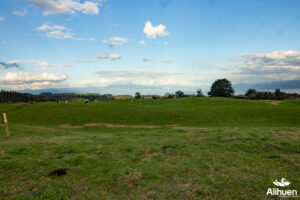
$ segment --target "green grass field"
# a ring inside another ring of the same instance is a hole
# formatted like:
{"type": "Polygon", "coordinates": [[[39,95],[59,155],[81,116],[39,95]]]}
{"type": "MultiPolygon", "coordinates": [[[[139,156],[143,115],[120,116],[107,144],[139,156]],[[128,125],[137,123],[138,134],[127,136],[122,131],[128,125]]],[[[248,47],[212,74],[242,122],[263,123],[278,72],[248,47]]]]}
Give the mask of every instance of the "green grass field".
{"type": "Polygon", "coordinates": [[[20,104],[0,105],[0,112],[6,112],[11,123],[31,125],[54,126],[63,124],[76,125],[81,125],[100,122],[105,123],[132,125],[174,125],[208,127],[296,127],[300,127],[300,100],[281,101],[279,106],[270,104],[268,101],[260,101],[218,98],[183,98],[181,99],[138,100],[133,103],[129,100],[124,100],[100,102],[92,102],[86,105],[82,102],[78,102],[62,103],[58,104],[54,103],[20,104]]]}
{"type": "Polygon", "coordinates": [[[11,138],[6,140],[4,125],[0,125],[0,199],[144,199],[273,199],[266,194],[268,187],[275,187],[272,183],[275,179],[280,180],[283,176],[292,183],[286,188],[300,190],[300,100],[293,100],[277,102],[216,98],[184,98],[182,99],[138,100],[133,103],[129,100],[123,100],[104,102],[95,102],[85,105],[79,102],[60,103],[16,104],[0,105],[0,111],[7,113],[11,138]],[[49,176],[50,171],[58,168],[69,168],[65,176],[49,176]]]}

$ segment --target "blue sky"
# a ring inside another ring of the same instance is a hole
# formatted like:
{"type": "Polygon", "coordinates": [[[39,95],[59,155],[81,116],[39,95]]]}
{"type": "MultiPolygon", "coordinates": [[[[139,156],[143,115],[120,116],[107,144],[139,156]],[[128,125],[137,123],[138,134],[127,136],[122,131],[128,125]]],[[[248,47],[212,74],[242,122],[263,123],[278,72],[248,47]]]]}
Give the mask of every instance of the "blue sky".
{"type": "Polygon", "coordinates": [[[111,85],[126,85],[131,84],[156,88],[163,87],[175,88],[192,91],[198,87],[207,90],[213,81],[219,78],[227,78],[232,81],[233,85],[242,84],[267,83],[296,80],[300,80],[300,1],[295,0],[154,0],[36,0],[2,0],[0,6],[0,88],[17,90],[32,89],[90,87],[103,87],[111,85]]]}

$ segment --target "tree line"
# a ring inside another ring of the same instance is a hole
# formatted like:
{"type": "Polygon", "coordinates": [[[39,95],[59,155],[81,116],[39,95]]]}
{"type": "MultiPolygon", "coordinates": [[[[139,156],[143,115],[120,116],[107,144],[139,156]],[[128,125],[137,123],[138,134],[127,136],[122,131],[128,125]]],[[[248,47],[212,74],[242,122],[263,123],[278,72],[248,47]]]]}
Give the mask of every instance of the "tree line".
{"type": "Polygon", "coordinates": [[[283,92],[279,89],[275,89],[275,91],[273,92],[267,92],[257,91],[254,89],[250,89],[245,93],[244,98],[257,100],[262,99],[277,100],[290,99],[297,98],[300,96],[296,93],[289,93],[283,92]]]}
{"type": "MultiPolygon", "coordinates": [[[[275,91],[273,92],[256,91],[255,89],[250,89],[243,95],[234,96],[234,89],[232,88],[232,84],[229,80],[225,79],[218,79],[211,85],[211,89],[208,93],[209,96],[216,97],[231,97],[235,98],[252,99],[257,99],[255,100],[264,99],[270,99],[279,100],[296,98],[300,97],[297,93],[289,93],[283,92],[279,89],[275,89],[275,91]]],[[[179,91],[181,90],[175,92],[175,94],[166,93],[164,98],[178,98],[194,96],[200,97],[204,97],[203,93],[202,93],[201,89],[196,90],[196,95],[187,95],[183,93],[185,92],[179,91]]],[[[142,98],[141,94],[138,91],[135,95],[136,99],[142,98]]]]}
{"type": "Polygon", "coordinates": [[[40,102],[44,102],[51,101],[49,102],[64,101],[80,100],[85,101],[85,100],[92,101],[102,101],[114,99],[111,95],[90,94],[84,94],[64,93],[59,94],[47,93],[42,93],[38,95],[34,95],[27,93],[22,93],[15,91],[11,91],[1,90],[0,95],[0,103],[16,103],[20,102],[29,103],[40,102]]]}

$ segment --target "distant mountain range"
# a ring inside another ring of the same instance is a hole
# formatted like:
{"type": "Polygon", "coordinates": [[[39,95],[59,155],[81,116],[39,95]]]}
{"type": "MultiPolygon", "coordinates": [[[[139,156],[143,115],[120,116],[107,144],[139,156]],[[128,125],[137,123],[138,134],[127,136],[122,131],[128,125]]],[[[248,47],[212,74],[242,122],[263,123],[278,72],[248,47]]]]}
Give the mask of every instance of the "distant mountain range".
{"type": "Polygon", "coordinates": [[[31,89],[21,90],[22,93],[39,94],[44,92],[51,93],[80,93],[78,94],[89,93],[109,94],[118,95],[133,95],[137,92],[139,92],[144,95],[155,94],[164,95],[162,94],[169,93],[174,93],[178,90],[182,90],[186,93],[196,93],[197,87],[185,86],[147,86],[131,84],[122,84],[120,85],[111,85],[103,87],[91,87],[69,88],[60,88],[38,89],[31,89]]]}
{"type": "MultiPolygon", "coordinates": [[[[42,89],[38,89],[30,90],[32,89],[21,90],[22,93],[39,94],[44,92],[51,93],[79,93],[77,94],[90,93],[108,94],[119,95],[134,95],[136,91],[144,95],[155,94],[162,95],[166,93],[174,93],[179,89],[187,94],[191,94],[196,93],[197,89],[201,88],[204,94],[208,92],[210,88],[210,85],[202,86],[175,86],[177,85],[169,86],[147,86],[132,84],[119,84],[117,85],[111,85],[103,87],[91,87],[69,88],[56,88],[42,89]]],[[[272,91],[278,88],[284,91],[285,90],[287,91],[300,93],[300,80],[292,80],[290,81],[270,82],[247,84],[234,84],[233,87],[235,90],[235,94],[244,94],[247,90],[251,88],[255,89],[259,91],[272,91]]]]}

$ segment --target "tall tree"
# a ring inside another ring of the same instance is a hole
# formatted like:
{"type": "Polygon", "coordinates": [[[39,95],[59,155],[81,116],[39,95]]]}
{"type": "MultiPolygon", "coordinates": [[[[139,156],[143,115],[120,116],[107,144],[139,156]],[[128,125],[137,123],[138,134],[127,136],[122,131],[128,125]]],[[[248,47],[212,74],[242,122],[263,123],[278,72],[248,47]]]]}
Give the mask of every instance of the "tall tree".
{"type": "Polygon", "coordinates": [[[232,85],[230,81],[226,79],[218,79],[213,83],[211,87],[211,91],[208,94],[212,96],[219,97],[229,97],[233,96],[234,92],[232,85]]]}
{"type": "Polygon", "coordinates": [[[248,89],[248,90],[245,95],[245,96],[249,96],[253,94],[256,94],[258,92],[254,89],[248,89]]]}
{"type": "Polygon", "coordinates": [[[196,96],[199,97],[203,97],[204,96],[201,89],[198,89],[197,92],[196,96]]]}
{"type": "Polygon", "coordinates": [[[184,92],[180,91],[176,91],[175,95],[177,99],[178,98],[184,97],[184,92]]]}
{"type": "Polygon", "coordinates": [[[140,92],[136,92],[135,94],[135,98],[138,99],[142,98],[141,97],[141,96],[140,92]]]}

